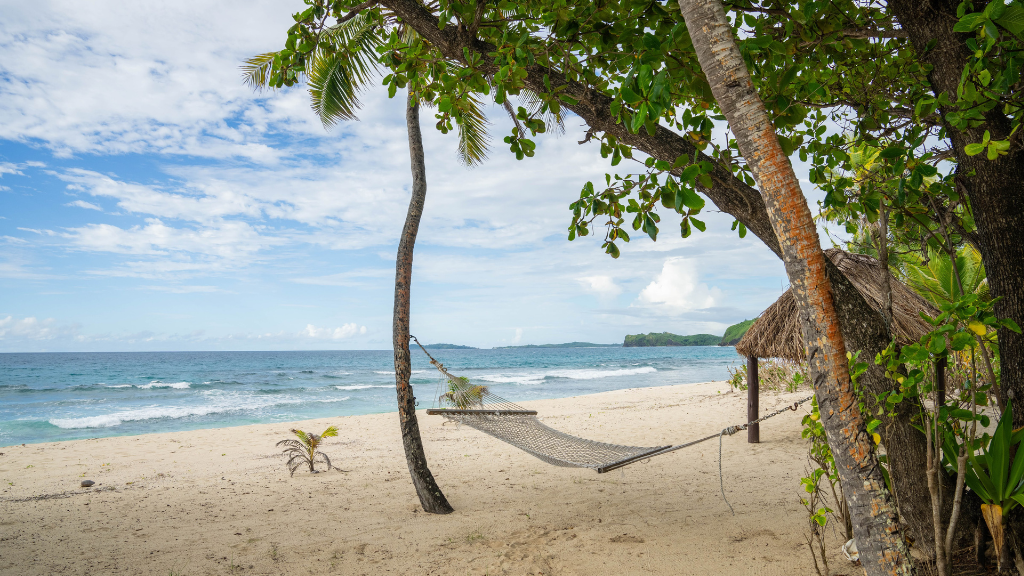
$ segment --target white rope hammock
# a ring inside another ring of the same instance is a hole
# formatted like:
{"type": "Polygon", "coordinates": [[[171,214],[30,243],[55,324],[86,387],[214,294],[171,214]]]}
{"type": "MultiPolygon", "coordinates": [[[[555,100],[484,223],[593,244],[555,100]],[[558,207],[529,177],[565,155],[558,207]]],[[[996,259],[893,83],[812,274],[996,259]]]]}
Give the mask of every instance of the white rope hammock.
{"type": "Polygon", "coordinates": [[[426,413],[430,415],[440,415],[453,422],[473,428],[518,448],[552,465],[566,467],[591,468],[602,474],[636,462],[684,448],[724,435],[730,435],[788,410],[793,410],[813,397],[808,397],[747,424],[727,427],[720,432],[684,444],[657,446],[627,446],[593,441],[563,433],[544,424],[538,420],[536,411],[532,411],[491,393],[486,386],[474,385],[467,379],[450,374],[444,366],[433,358],[413,335],[414,339],[440,373],[439,390],[445,388],[444,394],[435,394],[436,402],[426,413]]]}

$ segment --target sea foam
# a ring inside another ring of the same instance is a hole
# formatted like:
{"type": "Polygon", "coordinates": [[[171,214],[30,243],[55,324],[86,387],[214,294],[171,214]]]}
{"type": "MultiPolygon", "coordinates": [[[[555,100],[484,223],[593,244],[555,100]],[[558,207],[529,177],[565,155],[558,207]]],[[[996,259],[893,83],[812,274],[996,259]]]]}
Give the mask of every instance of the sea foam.
{"type": "Polygon", "coordinates": [[[211,404],[196,406],[151,406],[100,415],[75,418],[50,418],[49,423],[63,429],[98,428],[113,427],[128,422],[157,419],[175,419],[229,412],[257,410],[277,406],[307,403],[326,403],[346,401],[351,397],[315,400],[295,398],[272,398],[225,396],[221,395],[211,404]]]}
{"type": "Polygon", "coordinates": [[[548,378],[563,378],[575,380],[587,380],[611,377],[629,376],[657,372],[656,368],[648,366],[646,367],[612,370],[586,369],[568,369],[518,374],[490,374],[478,376],[477,379],[497,383],[505,383],[523,385],[538,385],[548,378]]]}

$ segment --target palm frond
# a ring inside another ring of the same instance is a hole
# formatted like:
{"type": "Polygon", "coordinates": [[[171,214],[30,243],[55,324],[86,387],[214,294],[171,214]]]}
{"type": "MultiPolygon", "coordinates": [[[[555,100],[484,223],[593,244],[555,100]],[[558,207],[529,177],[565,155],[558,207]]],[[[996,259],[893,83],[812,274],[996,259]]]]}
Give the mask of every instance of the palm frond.
{"type": "Polygon", "coordinates": [[[327,38],[324,43],[336,46],[331,53],[319,47],[308,61],[307,73],[312,107],[326,127],[331,127],[340,120],[356,120],[355,112],[361,105],[358,95],[378,72],[378,65],[375,58],[376,48],[382,44],[382,40],[377,32],[375,20],[366,14],[360,14],[352,19],[325,30],[327,38]]]}
{"type": "Polygon", "coordinates": [[[330,437],[334,437],[338,436],[338,430],[336,426],[331,426],[325,430],[321,435],[322,438],[330,437]]]}
{"type": "Polygon", "coordinates": [[[327,468],[329,471],[333,467],[331,462],[329,458],[325,453],[321,452],[320,452],[316,455],[323,457],[324,462],[327,464],[327,468]]]}
{"type": "Polygon", "coordinates": [[[243,80],[245,85],[255,90],[260,90],[268,86],[271,71],[273,67],[273,61],[278,52],[270,52],[257,55],[246,60],[241,68],[243,72],[243,80]]]}
{"type": "Polygon", "coordinates": [[[475,94],[471,93],[462,100],[462,109],[461,120],[458,124],[458,133],[459,137],[458,152],[459,161],[466,166],[475,166],[481,164],[487,156],[490,146],[490,138],[487,127],[490,123],[484,114],[482,104],[475,94]]]}
{"type": "Polygon", "coordinates": [[[922,296],[937,306],[950,303],[960,295],[961,284],[965,294],[974,294],[983,300],[989,299],[989,290],[985,272],[980,253],[969,244],[958,250],[955,262],[944,252],[929,249],[929,259],[927,264],[907,264],[907,280],[909,285],[922,296]]]}
{"type": "Polygon", "coordinates": [[[303,447],[308,447],[312,441],[309,437],[304,431],[296,429],[292,429],[291,432],[297,436],[302,443],[303,447]]]}
{"type": "MultiPolygon", "coordinates": [[[[549,108],[540,116],[550,131],[551,131],[557,136],[563,135],[565,131],[564,120],[564,109],[560,107],[559,112],[555,113],[549,108]]],[[[519,97],[531,116],[539,114],[544,103],[536,93],[531,90],[523,88],[520,92],[519,97]]]]}

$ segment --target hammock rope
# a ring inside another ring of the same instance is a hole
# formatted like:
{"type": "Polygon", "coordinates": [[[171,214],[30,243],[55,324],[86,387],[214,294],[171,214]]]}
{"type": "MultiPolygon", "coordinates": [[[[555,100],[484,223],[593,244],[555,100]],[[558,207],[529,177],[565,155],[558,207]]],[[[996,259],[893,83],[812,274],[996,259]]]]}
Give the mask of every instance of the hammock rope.
{"type": "Polygon", "coordinates": [[[474,385],[466,378],[453,375],[425,349],[415,336],[411,336],[440,374],[437,393],[427,414],[443,416],[449,421],[468,426],[505,442],[555,466],[587,468],[603,473],[618,469],[638,461],[665,454],[717,438],[721,441],[722,436],[733,434],[789,410],[796,411],[799,406],[811,400],[812,395],[745,424],[730,426],[717,433],[682,444],[657,446],[630,446],[599,442],[570,435],[554,429],[539,421],[537,413],[491,393],[486,386],[474,385]]]}

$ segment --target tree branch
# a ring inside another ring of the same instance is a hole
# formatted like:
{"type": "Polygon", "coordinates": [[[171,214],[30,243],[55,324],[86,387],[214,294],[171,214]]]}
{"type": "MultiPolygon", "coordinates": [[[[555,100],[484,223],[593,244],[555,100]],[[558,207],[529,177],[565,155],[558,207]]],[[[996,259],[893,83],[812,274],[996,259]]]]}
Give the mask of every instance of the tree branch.
{"type": "MultiPolygon", "coordinates": [[[[532,65],[525,68],[528,74],[525,83],[533,92],[546,93],[545,75],[552,86],[567,86],[563,93],[578,101],[576,105],[563,104],[582,118],[594,130],[613,135],[621,142],[629,145],[653,157],[670,163],[683,154],[689,155],[694,162],[709,161],[714,167],[710,175],[714,185],[700,189],[719,209],[736,217],[771,250],[781,258],[781,250],[760,192],[739,180],[729,168],[696,148],[691,141],[661,125],[657,125],[655,135],[651,136],[644,132],[633,134],[610,114],[611,97],[591,89],[582,83],[567,80],[561,72],[542,65],[532,65]]],[[[485,57],[477,69],[487,74],[494,74],[497,70],[488,54],[496,51],[496,47],[479,39],[463,37],[451,26],[440,29],[438,17],[414,0],[380,0],[380,4],[392,11],[449,59],[465,63],[463,50],[468,49],[485,57]]]]}
{"type": "Polygon", "coordinates": [[[350,20],[360,13],[364,9],[371,7],[377,4],[379,0],[368,0],[351,8],[350,11],[343,16],[339,17],[337,23],[339,24],[350,20]]]}

